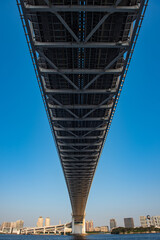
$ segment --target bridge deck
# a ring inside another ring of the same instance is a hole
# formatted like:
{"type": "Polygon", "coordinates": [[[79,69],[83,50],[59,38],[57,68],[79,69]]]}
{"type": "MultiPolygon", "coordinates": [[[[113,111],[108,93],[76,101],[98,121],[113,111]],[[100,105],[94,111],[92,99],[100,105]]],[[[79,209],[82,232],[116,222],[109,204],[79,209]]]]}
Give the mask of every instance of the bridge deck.
{"type": "Polygon", "coordinates": [[[103,145],[109,129],[133,52],[148,0],[61,0],[17,0],[28,43],[42,94],[50,124],[56,143],[67,185],[70,197],[73,213],[76,217],[76,221],[82,221],[90,188],[103,145]]]}

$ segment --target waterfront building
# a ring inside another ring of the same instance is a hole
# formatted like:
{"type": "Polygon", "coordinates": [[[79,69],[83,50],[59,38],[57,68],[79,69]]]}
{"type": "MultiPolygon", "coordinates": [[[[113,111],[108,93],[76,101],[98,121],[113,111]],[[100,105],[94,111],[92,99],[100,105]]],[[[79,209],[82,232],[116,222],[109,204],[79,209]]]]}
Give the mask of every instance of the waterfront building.
{"type": "Polygon", "coordinates": [[[10,228],[11,226],[11,222],[3,222],[1,226],[3,230],[3,228],[10,228]]]}
{"type": "Polygon", "coordinates": [[[95,227],[94,230],[96,232],[100,232],[101,231],[101,227],[95,227]]]}
{"type": "Polygon", "coordinates": [[[38,219],[37,223],[37,227],[43,227],[43,217],[41,215],[38,219]]]}
{"type": "Polygon", "coordinates": [[[93,231],[96,232],[109,232],[109,227],[107,226],[98,226],[94,228],[93,231]]]}
{"type": "Polygon", "coordinates": [[[134,222],[133,218],[124,218],[124,224],[125,228],[134,228],[134,222]]]}
{"type": "Polygon", "coordinates": [[[1,231],[4,233],[11,233],[11,222],[3,222],[1,226],[1,231]]]}
{"type": "Polygon", "coordinates": [[[140,216],[140,223],[142,227],[148,227],[152,226],[156,227],[160,227],[160,216],[154,216],[150,217],[150,215],[146,215],[148,216],[140,216]]]}
{"type": "Polygon", "coordinates": [[[16,229],[19,230],[23,228],[24,222],[23,220],[17,220],[15,225],[14,223],[15,226],[16,224],[16,229]]]}
{"type": "Polygon", "coordinates": [[[16,222],[11,222],[11,228],[15,229],[16,227],[16,222]]]}
{"type": "Polygon", "coordinates": [[[117,224],[115,219],[110,219],[110,230],[112,230],[112,229],[117,227],[117,224]]]}
{"type": "Polygon", "coordinates": [[[152,219],[152,223],[154,227],[160,227],[160,216],[154,216],[150,219],[152,219]]]}
{"type": "Polygon", "coordinates": [[[86,232],[92,232],[94,230],[93,221],[94,220],[89,220],[91,221],[86,221],[85,225],[86,229],[86,232]]]}
{"type": "Polygon", "coordinates": [[[11,233],[11,222],[3,222],[1,226],[1,231],[4,233],[11,233]]]}
{"type": "Polygon", "coordinates": [[[45,226],[50,226],[50,218],[48,216],[45,220],[45,226]]]}
{"type": "Polygon", "coordinates": [[[85,221],[85,229],[87,233],[89,230],[89,221],[85,221]]]}
{"type": "Polygon", "coordinates": [[[22,220],[18,220],[15,222],[3,222],[1,226],[1,228],[0,228],[3,233],[19,233],[20,231],[23,227],[24,221],[22,220]]]}
{"type": "Polygon", "coordinates": [[[140,216],[140,221],[141,227],[145,227],[143,228],[148,227],[147,217],[145,216],[140,216]]]}
{"type": "Polygon", "coordinates": [[[149,214],[148,216],[147,214],[147,219],[148,227],[153,226],[154,226],[152,219],[149,214]]]}
{"type": "Polygon", "coordinates": [[[101,226],[100,229],[101,232],[108,232],[109,231],[109,227],[107,226],[101,226]]]}

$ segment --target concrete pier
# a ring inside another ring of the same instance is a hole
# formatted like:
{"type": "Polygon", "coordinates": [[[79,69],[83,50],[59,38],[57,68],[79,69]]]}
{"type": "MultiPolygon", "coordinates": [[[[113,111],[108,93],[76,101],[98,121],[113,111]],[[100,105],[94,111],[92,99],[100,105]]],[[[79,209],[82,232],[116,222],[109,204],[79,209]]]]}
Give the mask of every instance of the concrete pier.
{"type": "Polygon", "coordinates": [[[85,216],[73,216],[72,214],[72,234],[83,234],[87,233],[85,231],[85,216]]]}

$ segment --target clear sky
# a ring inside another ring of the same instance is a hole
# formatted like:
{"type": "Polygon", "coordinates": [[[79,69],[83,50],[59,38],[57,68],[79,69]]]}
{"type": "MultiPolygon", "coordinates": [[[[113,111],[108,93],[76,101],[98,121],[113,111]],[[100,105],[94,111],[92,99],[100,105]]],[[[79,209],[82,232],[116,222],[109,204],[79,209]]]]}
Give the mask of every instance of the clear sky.
{"type": "MultiPolygon", "coordinates": [[[[38,216],[51,217],[51,224],[56,224],[60,221],[65,222],[71,220],[71,209],[67,189],[55,146],[52,136],[33,68],[15,0],[1,1],[1,12],[0,16],[1,28],[0,44],[1,48],[0,67],[1,65],[0,119],[0,223],[4,221],[14,221],[18,219],[23,219],[26,226],[35,226],[38,216]]],[[[109,218],[116,218],[119,225],[123,226],[123,217],[134,217],[135,223],[139,226],[139,215],[160,215],[160,109],[159,105],[160,85],[159,71],[160,67],[160,25],[160,0],[152,0],[149,4],[124,86],[114,117],[93,182],[86,210],[86,219],[93,219],[96,225],[109,225],[109,218]]]]}

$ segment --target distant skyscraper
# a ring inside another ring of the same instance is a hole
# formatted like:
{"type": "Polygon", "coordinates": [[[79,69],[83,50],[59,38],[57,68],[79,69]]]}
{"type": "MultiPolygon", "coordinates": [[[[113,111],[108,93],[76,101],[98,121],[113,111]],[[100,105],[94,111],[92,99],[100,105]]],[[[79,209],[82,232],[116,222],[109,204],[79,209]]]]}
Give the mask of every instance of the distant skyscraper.
{"type": "Polygon", "coordinates": [[[85,221],[85,229],[87,233],[89,230],[89,221],[85,221]]]}
{"type": "Polygon", "coordinates": [[[17,220],[16,223],[16,229],[19,230],[23,228],[24,222],[23,220],[17,220]]]}
{"type": "Polygon", "coordinates": [[[142,227],[148,227],[152,226],[156,227],[160,227],[160,216],[154,216],[150,217],[150,215],[146,215],[148,216],[140,216],[140,222],[142,227]]]}
{"type": "Polygon", "coordinates": [[[160,216],[153,216],[152,219],[153,226],[158,227],[160,227],[160,216]]]}
{"type": "Polygon", "coordinates": [[[45,220],[45,226],[50,226],[50,218],[48,216],[45,220]]]}
{"type": "Polygon", "coordinates": [[[37,223],[37,227],[43,227],[43,219],[41,215],[38,219],[37,223]]]}
{"type": "Polygon", "coordinates": [[[148,227],[147,217],[145,216],[140,216],[140,221],[141,227],[145,227],[143,228],[148,227]]]}
{"type": "Polygon", "coordinates": [[[3,222],[1,226],[1,231],[4,233],[11,233],[11,222],[3,222]]]}
{"type": "Polygon", "coordinates": [[[11,222],[3,222],[1,226],[3,228],[10,228],[11,226],[11,222]]]}
{"type": "Polygon", "coordinates": [[[11,226],[12,228],[16,228],[16,222],[11,222],[11,226]]]}
{"type": "Polygon", "coordinates": [[[112,230],[112,229],[117,227],[117,224],[115,219],[110,219],[110,230],[112,230]]]}
{"type": "Polygon", "coordinates": [[[85,225],[86,229],[86,232],[90,232],[93,231],[94,227],[93,224],[93,220],[89,220],[91,221],[86,221],[85,225]]]}
{"type": "Polygon", "coordinates": [[[3,222],[0,228],[0,230],[4,233],[16,233],[20,231],[23,227],[24,221],[20,220],[15,221],[17,222],[3,222]]]}
{"type": "Polygon", "coordinates": [[[124,222],[125,228],[134,228],[134,222],[133,218],[124,218],[124,222]]]}
{"type": "Polygon", "coordinates": [[[153,226],[154,226],[152,219],[149,214],[148,216],[147,214],[147,219],[148,227],[153,226]]]}

